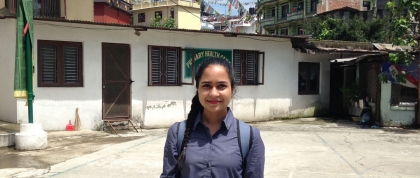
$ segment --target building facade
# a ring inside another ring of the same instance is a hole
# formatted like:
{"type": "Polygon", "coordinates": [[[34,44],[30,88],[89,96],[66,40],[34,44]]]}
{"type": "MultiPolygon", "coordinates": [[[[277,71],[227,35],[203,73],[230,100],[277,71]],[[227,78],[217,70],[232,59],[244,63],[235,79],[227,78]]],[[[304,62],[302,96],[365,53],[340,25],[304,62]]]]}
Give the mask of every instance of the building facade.
{"type": "MultiPolygon", "coordinates": [[[[235,116],[244,121],[263,121],[278,118],[289,118],[319,116],[328,113],[329,100],[330,63],[328,59],[340,57],[326,54],[305,54],[292,49],[291,38],[243,34],[233,35],[205,31],[151,28],[146,31],[140,31],[141,35],[132,34],[138,27],[121,26],[98,23],[44,19],[35,19],[34,24],[34,68],[34,90],[36,97],[34,103],[34,123],[42,123],[44,130],[63,130],[70,120],[75,119],[75,111],[78,107],[82,129],[91,129],[100,128],[104,118],[125,116],[134,119],[145,128],[158,128],[167,127],[177,121],[184,120],[189,111],[191,100],[196,90],[191,77],[193,73],[191,65],[198,65],[202,56],[217,56],[229,60],[237,72],[235,76],[238,82],[238,87],[230,106],[235,116]],[[57,61],[56,70],[61,71],[54,75],[44,70],[43,66],[49,65],[51,61],[57,61]],[[66,73],[62,64],[68,60],[78,65],[72,67],[77,73],[66,73]],[[58,50],[55,56],[51,56],[53,49],[58,50]],[[201,40],[196,40],[199,34],[201,40]],[[62,54],[67,54],[65,59],[62,54]]],[[[0,19],[1,40],[0,46],[3,52],[0,53],[0,78],[2,82],[0,97],[0,120],[15,123],[27,123],[27,113],[26,100],[13,98],[14,51],[16,30],[13,26],[16,22],[14,18],[0,19]]]]}
{"type": "MultiPolygon", "coordinates": [[[[319,14],[329,14],[341,16],[348,11],[351,12],[355,11],[360,12],[369,12],[377,8],[377,13],[379,16],[384,13],[386,0],[259,0],[256,6],[256,9],[259,19],[260,28],[259,29],[260,33],[283,35],[304,35],[303,24],[312,17],[319,14]]],[[[359,15],[366,15],[368,19],[369,13],[359,15]]]]}
{"type": "Polygon", "coordinates": [[[131,24],[132,12],[131,13],[132,6],[129,2],[121,0],[110,1],[108,0],[94,0],[94,21],[97,22],[110,23],[127,24],[131,24]]]}
{"type": "Polygon", "coordinates": [[[200,4],[193,0],[133,0],[133,25],[141,25],[148,26],[151,24],[151,20],[159,15],[161,19],[170,18],[174,18],[176,27],[182,29],[192,29],[199,30],[201,29],[200,10],[200,4]]]}

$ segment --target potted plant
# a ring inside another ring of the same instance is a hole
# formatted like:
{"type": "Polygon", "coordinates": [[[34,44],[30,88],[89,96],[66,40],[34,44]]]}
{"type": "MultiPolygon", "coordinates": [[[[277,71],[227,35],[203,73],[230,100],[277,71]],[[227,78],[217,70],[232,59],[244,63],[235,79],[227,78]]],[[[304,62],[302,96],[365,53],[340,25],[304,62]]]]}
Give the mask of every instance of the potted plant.
{"type": "Polygon", "coordinates": [[[345,103],[349,106],[354,106],[355,102],[358,102],[361,97],[362,99],[362,88],[360,84],[359,79],[355,80],[357,81],[352,82],[349,86],[345,86],[341,88],[340,89],[340,90],[343,94],[345,99],[345,103]]]}

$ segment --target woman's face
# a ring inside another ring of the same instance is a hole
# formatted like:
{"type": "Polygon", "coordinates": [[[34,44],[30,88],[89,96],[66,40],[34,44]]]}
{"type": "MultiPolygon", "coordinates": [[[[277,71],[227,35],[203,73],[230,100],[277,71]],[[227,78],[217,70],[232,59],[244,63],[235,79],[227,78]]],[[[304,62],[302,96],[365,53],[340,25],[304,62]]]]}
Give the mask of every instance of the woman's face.
{"type": "Polygon", "coordinates": [[[219,65],[210,65],[205,69],[204,69],[203,73],[199,82],[198,88],[198,92],[199,100],[204,109],[205,112],[226,112],[226,110],[231,98],[232,98],[233,90],[230,80],[229,74],[223,66],[219,65]]]}

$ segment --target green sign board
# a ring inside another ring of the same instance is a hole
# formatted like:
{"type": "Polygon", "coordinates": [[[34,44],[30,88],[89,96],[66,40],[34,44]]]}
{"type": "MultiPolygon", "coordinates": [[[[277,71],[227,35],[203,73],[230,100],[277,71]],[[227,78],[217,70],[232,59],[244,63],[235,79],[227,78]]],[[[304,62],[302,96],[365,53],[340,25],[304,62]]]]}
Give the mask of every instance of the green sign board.
{"type": "Polygon", "coordinates": [[[192,69],[193,59],[194,61],[194,67],[195,71],[196,71],[198,67],[204,59],[206,59],[210,57],[214,57],[221,58],[226,60],[230,63],[232,64],[232,50],[214,49],[213,49],[193,48],[195,49],[188,49],[185,51],[184,60],[184,78],[191,78],[192,74],[192,69]]]}

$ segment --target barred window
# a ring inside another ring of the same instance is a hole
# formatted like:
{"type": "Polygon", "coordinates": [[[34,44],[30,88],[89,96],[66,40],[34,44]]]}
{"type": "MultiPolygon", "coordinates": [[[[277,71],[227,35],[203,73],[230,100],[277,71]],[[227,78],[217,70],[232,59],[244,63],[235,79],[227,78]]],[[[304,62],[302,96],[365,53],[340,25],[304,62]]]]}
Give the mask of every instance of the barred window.
{"type": "Polygon", "coordinates": [[[43,40],[38,40],[38,87],[83,87],[82,53],[82,43],[80,42],[49,41],[43,40]]]}
{"type": "Polygon", "coordinates": [[[180,76],[181,48],[177,47],[150,46],[149,47],[149,86],[155,86],[180,85],[180,76]]]}
{"type": "Polygon", "coordinates": [[[233,58],[234,76],[236,83],[240,85],[255,85],[264,84],[264,52],[253,51],[241,50],[233,50],[233,58]]]}

